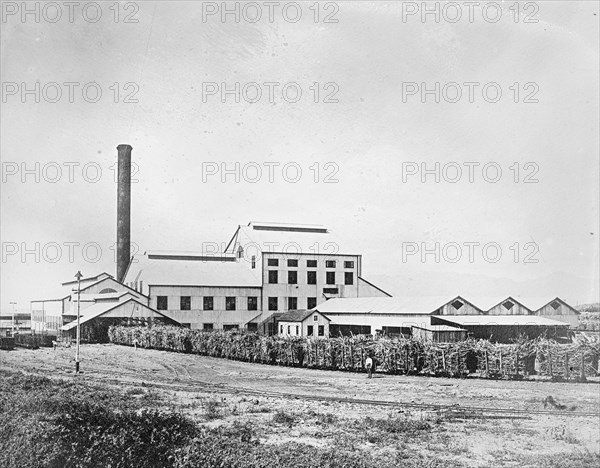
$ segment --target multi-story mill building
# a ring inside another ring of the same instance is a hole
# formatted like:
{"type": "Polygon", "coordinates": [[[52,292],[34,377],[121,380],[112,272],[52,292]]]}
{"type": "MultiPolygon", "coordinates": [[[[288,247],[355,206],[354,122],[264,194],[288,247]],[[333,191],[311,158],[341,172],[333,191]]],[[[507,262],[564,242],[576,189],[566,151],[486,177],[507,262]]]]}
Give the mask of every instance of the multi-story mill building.
{"type": "Polygon", "coordinates": [[[326,227],[314,225],[295,225],[253,222],[238,228],[221,254],[148,251],[133,257],[123,280],[126,285],[147,296],[150,307],[162,312],[176,321],[194,328],[209,329],[224,329],[245,328],[273,334],[275,322],[271,318],[287,310],[310,309],[330,298],[390,296],[386,292],[362,278],[362,255],[343,252],[326,227]]]}

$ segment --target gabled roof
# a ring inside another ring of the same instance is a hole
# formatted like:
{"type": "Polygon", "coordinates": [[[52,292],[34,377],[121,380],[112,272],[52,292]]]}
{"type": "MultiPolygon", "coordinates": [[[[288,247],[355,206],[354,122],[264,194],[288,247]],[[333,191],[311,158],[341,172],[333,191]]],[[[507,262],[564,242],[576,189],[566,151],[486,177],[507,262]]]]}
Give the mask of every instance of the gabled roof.
{"type": "Polygon", "coordinates": [[[567,323],[549,319],[545,317],[533,315],[448,315],[444,316],[432,316],[432,323],[437,324],[444,324],[457,325],[462,327],[467,326],[552,326],[569,327],[567,323]]]}
{"type": "MultiPolygon", "coordinates": [[[[83,314],[80,318],[80,325],[99,317],[115,309],[123,306],[132,302],[135,303],[141,307],[148,310],[157,315],[173,320],[172,318],[156,310],[151,308],[135,299],[132,298],[122,302],[106,302],[98,303],[84,309],[83,314]]],[[[77,326],[77,320],[75,320],[63,326],[59,329],[66,331],[73,329],[77,326]]]]}
{"type": "Polygon", "coordinates": [[[372,297],[350,298],[338,298],[330,299],[318,305],[315,309],[324,314],[388,314],[392,315],[397,314],[432,314],[442,306],[454,298],[453,297],[425,296],[416,296],[414,297],[407,296],[403,297],[372,297]]]}
{"type": "Polygon", "coordinates": [[[203,286],[260,287],[262,283],[261,271],[257,269],[251,269],[250,265],[243,259],[231,261],[223,261],[203,260],[200,255],[195,258],[190,257],[184,258],[177,254],[172,256],[167,254],[156,256],[148,252],[141,255],[136,255],[131,263],[124,281],[137,281],[142,280],[146,286],[154,285],[203,286]]]}
{"type": "Polygon", "coordinates": [[[286,312],[280,315],[277,320],[280,322],[302,322],[314,314],[317,313],[322,316],[326,319],[330,321],[330,319],[318,311],[313,309],[314,310],[294,310],[286,312]]]}
{"type": "MultiPolygon", "coordinates": [[[[108,277],[113,278],[109,273],[103,272],[98,275],[90,277],[82,278],[81,279],[81,283],[93,281],[95,282],[100,279],[103,279],[108,277]]],[[[70,280],[72,281],[64,282],[63,281],[62,286],[73,285],[77,285],[78,281],[79,280],[70,280]]]]}
{"type": "Polygon", "coordinates": [[[579,314],[579,312],[565,301],[558,297],[517,297],[517,301],[518,300],[527,307],[534,312],[536,312],[553,302],[556,301],[560,303],[573,311],[574,313],[579,314]]]}

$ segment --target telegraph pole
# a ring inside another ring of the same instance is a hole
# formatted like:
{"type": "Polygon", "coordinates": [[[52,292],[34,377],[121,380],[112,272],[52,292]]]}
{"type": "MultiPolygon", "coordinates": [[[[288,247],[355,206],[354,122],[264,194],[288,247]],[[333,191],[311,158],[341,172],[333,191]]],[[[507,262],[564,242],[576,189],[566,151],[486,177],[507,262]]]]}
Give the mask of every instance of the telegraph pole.
{"type": "Polygon", "coordinates": [[[76,373],[79,373],[79,367],[80,345],[80,282],[83,275],[79,270],[75,276],[78,280],[77,301],[77,320],[76,341],[75,370],[76,373]]]}

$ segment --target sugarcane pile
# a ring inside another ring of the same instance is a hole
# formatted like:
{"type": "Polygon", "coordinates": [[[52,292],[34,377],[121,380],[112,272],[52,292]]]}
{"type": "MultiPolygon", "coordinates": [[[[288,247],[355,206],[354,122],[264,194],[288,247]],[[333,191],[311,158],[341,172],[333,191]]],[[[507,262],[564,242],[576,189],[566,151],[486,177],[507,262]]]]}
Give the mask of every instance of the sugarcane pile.
{"type": "Polygon", "coordinates": [[[216,331],[208,332],[171,326],[112,326],[109,330],[109,341],[119,344],[202,355],[267,364],[353,371],[364,371],[364,362],[368,356],[374,360],[377,372],[396,374],[420,374],[436,376],[464,377],[471,373],[477,373],[484,378],[522,378],[533,373],[559,380],[585,380],[586,376],[598,376],[598,364],[600,353],[600,343],[582,340],[567,345],[544,339],[529,340],[521,339],[513,344],[498,344],[485,340],[470,340],[454,343],[437,343],[410,338],[373,337],[365,335],[330,338],[267,336],[249,332],[231,331],[216,331]]]}

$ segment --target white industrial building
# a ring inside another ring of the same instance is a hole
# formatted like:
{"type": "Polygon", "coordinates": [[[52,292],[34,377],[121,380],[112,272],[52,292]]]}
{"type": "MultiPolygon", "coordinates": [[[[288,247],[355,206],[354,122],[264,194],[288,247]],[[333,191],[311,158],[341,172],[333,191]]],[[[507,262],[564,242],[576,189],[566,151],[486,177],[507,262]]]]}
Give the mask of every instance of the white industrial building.
{"type": "Polygon", "coordinates": [[[300,225],[252,222],[237,229],[222,254],[208,253],[149,251],[133,257],[125,274],[123,283],[147,297],[149,306],[187,326],[204,329],[229,329],[244,328],[270,334],[277,333],[275,315],[290,310],[311,309],[330,298],[346,298],[388,296],[390,295],[362,278],[362,256],[342,251],[326,227],[315,225],[300,225]]]}

